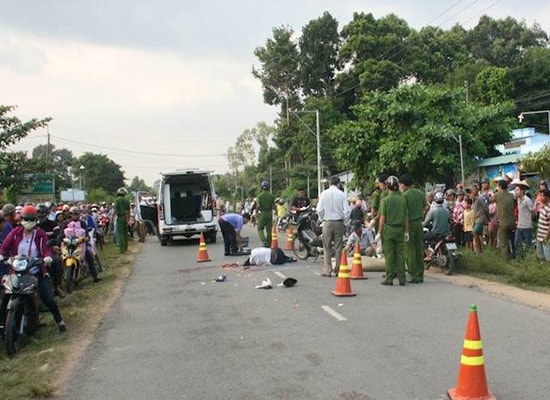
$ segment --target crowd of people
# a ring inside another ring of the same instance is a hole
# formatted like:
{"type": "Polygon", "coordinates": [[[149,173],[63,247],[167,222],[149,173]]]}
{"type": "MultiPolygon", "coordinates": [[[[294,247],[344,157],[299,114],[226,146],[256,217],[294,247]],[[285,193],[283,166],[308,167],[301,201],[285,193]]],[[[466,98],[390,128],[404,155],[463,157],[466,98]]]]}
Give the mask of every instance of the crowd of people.
{"type": "MultiPolygon", "coordinates": [[[[322,234],[325,259],[321,275],[326,277],[338,275],[338,263],[343,251],[350,255],[358,242],[362,256],[385,257],[386,273],[382,284],[391,286],[396,277],[401,285],[406,284],[406,271],[411,283],[422,283],[424,267],[430,256],[425,251],[425,242],[445,237],[455,241],[458,247],[480,254],[487,248],[499,249],[504,259],[521,258],[534,247],[538,258],[550,262],[550,192],[545,181],[540,181],[539,190],[531,194],[529,184],[524,180],[513,180],[511,173],[497,178],[491,184],[486,178],[465,187],[461,183],[452,189],[427,192],[414,187],[411,177],[407,175],[399,177],[382,174],[378,177],[375,189],[368,199],[359,194],[352,201],[344,194],[340,180],[336,177],[331,178],[329,187],[321,193],[316,209],[322,228],[322,234]],[[332,264],[331,259],[336,259],[336,266],[332,264]]],[[[239,237],[242,226],[251,220],[252,213],[257,215],[258,236],[264,247],[270,247],[272,226],[286,220],[289,214],[301,212],[312,204],[304,189],[300,188],[295,198],[287,202],[270,194],[268,181],[261,184],[262,191],[254,201],[247,200],[240,213],[220,215],[222,231],[226,245],[225,255],[239,254],[239,240],[233,240],[229,235],[239,237]]]]}
{"type": "MultiPolygon", "coordinates": [[[[41,300],[49,309],[61,332],[66,331],[66,326],[53,295],[62,298],[66,296],[63,286],[63,267],[61,250],[64,237],[70,232],[81,232],[85,242],[84,261],[93,283],[101,282],[95,262],[99,260],[95,245],[104,241],[106,236],[112,236],[121,253],[127,252],[128,238],[132,233],[129,229],[132,216],[132,204],[126,199],[127,193],[126,188],[119,188],[115,203],[86,204],[82,202],[62,204],[46,203],[34,204],[30,202],[15,205],[7,203],[2,206],[0,213],[0,276],[9,273],[9,266],[6,261],[11,257],[22,255],[43,260],[43,265],[36,274],[38,281],[38,290],[41,300]],[[53,292],[46,280],[51,280],[53,292]]],[[[7,297],[0,293],[2,301],[0,308],[0,334],[3,331],[7,297]]]]}

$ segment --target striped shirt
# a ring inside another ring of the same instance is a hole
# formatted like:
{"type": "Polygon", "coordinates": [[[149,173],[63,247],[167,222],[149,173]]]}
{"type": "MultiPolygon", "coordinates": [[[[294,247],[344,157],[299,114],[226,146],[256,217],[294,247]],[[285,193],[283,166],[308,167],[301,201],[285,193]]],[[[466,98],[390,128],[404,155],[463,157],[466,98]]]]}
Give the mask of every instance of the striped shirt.
{"type": "Polygon", "coordinates": [[[550,230],[550,205],[546,204],[546,205],[541,206],[540,211],[538,223],[537,233],[536,237],[538,241],[545,241],[548,237],[548,233],[550,230]]]}

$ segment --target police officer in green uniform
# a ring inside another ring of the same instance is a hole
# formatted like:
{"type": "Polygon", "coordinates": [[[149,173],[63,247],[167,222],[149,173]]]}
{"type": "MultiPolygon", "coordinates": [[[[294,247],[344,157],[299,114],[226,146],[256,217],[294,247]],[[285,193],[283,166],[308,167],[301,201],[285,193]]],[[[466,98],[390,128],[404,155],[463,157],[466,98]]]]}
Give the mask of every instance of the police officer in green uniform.
{"type": "Polygon", "coordinates": [[[409,175],[404,175],[399,178],[399,186],[403,196],[406,201],[409,220],[409,240],[405,245],[405,259],[410,278],[409,283],[422,283],[424,274],[423,255],[423,228],[422,224],[424,212],[428,205],[425,194],[420,190],[411,186],[413,181],[409,175]]]}
{"type": "Polygon", "coordinates": [[[127,191],[123,186],[117,190],[117,196],[114,202],[114,212],[113,217],[116,216],[116,230],[117,244],[119,248],[120,253],[125,253],[128,248],[128,225],[130,218],[130,202],[126,199],[127,191]]]}
{"type": "Polygon", "coordinates": [[[388,195],[381,199],[379,225],[379,231],[377,234],[377,242],[382,237],[383,250],[385,258],[385,269],[386,273],[385,278],[380,284],[393,286],[393,279],[396,275],[399,281],[399,285],[404,286],[406,281],[405,270],[404,246],[409,237],[409,221],[406,201],[399,191],[399,180],[394,176],[389,176],[385,182],[388,191],[388,195]]]}
{"type": "Polygon", "coordinates": [[[376,185],[375,190],[371,198],[371,218],[374,219],[374,228],[376,232],[378,232],[379,218],[381,199],[385,197],[387,193],[385,185],[385,182],[388,177],[389,176],[385,174],[381,174],[376,181],[376,185]]]}
{"type": "Polygon", "coordinates": [[[266,180],[261,183],[262,192],[257,197],[258,206],[257,206],[260,213],[258,219],[258,224],[257,226],[259,238],[262,244],[266,247],[271,247],[273,219],[272,212],[275,206],[275,196],[269,191],[270,185],[266,180]]]}

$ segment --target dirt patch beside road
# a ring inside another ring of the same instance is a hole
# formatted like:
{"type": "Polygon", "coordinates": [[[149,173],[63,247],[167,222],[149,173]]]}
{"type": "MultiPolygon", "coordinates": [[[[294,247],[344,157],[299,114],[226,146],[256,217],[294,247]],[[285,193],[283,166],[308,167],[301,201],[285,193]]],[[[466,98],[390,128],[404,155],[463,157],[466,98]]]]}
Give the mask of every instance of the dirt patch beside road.
{"type": "Polygon", "coordinates": [[[477,287],[485,293],[509,299],[518,303],[550,312],[550,294],[536,292],[519,288],[496,282],[489,281],[471,276],[463,275],[457,275],[447,276],[436,270],[426,270],[425,275],[446,281],[456,285],[472,287],[477,287]]]}

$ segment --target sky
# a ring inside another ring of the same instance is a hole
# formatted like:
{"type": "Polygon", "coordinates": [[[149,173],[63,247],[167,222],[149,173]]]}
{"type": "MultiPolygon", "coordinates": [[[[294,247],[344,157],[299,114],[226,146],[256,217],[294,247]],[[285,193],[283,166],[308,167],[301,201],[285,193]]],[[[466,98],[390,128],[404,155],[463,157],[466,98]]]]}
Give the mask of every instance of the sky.
{"type": "MultiPolygon", "coordinates": [[[[265,45],[275,27],[290,26],[298,35],[304,26],[327,11],[338,21],[340,29],[352,20],[354,12],[371,12],[377,19],[394,12],[416,30],[428,25],[448,29],[457,23],[467,28],[472,28],[483,14],[499,19],[511,16],[532,26],[536,21],[550,34],[550,2],[546,0],[525,0],[520,3],[510,0],[389,0],[383,1],[359,0],[212,0],[206,1],[192,0],[0,0],[0,105],[17,105],[15,113],[21,119],[53,117],[49,126],[50,140],[56,149],[68,148],[77,157],[87,152],[104,154],[121,166],[128,181],[137,176],[152,186],[161,171],[192,167],[209,169],[217,173],[227,173],[227,151],[241,133],[263,121],[271,125],[276,117],[277,107],[264,104],[261,85],[251,74],[252,68],[262,67],[253,54],[254,49],[265,45]]],[[[34,147],[47,143],[47,129],[39,129],[9,149],[31,151],[34,147]]]]}

